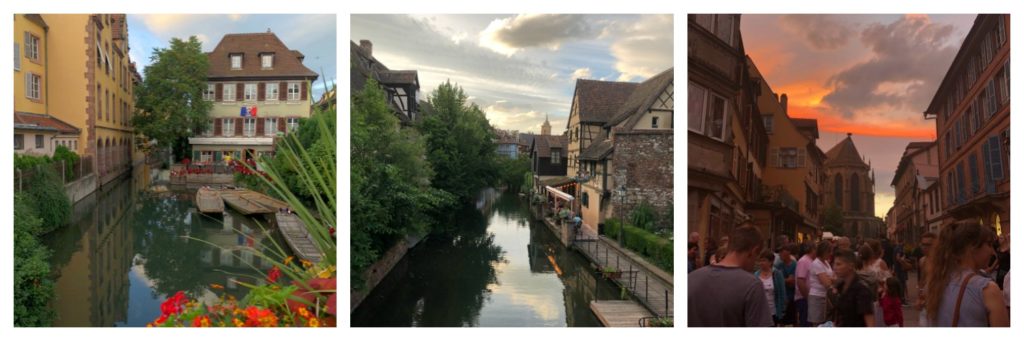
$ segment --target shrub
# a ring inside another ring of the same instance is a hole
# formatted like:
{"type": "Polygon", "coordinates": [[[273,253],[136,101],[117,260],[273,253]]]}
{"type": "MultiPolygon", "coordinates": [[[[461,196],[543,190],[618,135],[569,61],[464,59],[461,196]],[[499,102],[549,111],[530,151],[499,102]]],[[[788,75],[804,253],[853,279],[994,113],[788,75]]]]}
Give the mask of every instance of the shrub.
{"type": "Polygon", "coordinates": [[[65,175],[70,178],[74,174],[73,170],[75,165],[79,162],[80,158],[75,152],[71,150],[64,146],[58,146],[55,150],[52,160],[55,162],[64,161],[65,165],[65,175]]]}
{"type": "MultiPolygon", "coordinates": [[[[654,264],[669,272],[673,271],[674,255],[673,245],[671,241],[643,229],[628,225],[626,225],[623,231],[623,243],[626,248],[638,253],[652,261],[654,264]]],[[[613,239],[618,238],[620,224],[617,219],[612,218],[605,221],[605,235],[613,239]]]]}
{"type": "Polygon", "coordinates": [[[37,216],[42,219],[41,233],[46,233],[64,225],[69,220],[71,213],[71,203],[64,190],[61,178],[57,171],[50,167],[43,166],[34,170],[32,176],[26,178],[24,186],[25,199],[30,206],[36,209],[37,216]]]}
{"type": "Polygon", "coordinates": [[[633,209],[633,210],[630,214],[630,223],[634,226],[641,228],[648,231],[654,231],[656,227],[656,214],[653,207],[646,201],[643,201],[633,209]]]}
{"type": "Polygon", "coordinates": [[[35,211],[26,198],[19,194],[15,194],[14,209],[14,326],[50,326],[55,315],[49,304],[54,294],[53,283],[49,277],[50,269],[48,260],[49,252],[38,240],[37,236],[42,230],[42,220],[36,216],[35,211]]]}

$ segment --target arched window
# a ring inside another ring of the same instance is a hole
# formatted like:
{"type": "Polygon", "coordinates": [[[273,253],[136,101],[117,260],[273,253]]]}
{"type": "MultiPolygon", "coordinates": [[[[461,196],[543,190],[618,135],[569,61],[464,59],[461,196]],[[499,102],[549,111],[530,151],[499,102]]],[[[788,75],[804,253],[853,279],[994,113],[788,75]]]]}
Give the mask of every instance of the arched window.
{"type": "Polygon", "coordinates": [[[842,209],[843,207],[843,178],[841,174],[836,174],[834,181],[834,190],[835,202],[836,206],[842,209]]]}
{"type": "Polygon", "coordinates": [[[851,208],[852,211],[861,211],[860,192],[860,179],[858,174],[853,174],[850,180],[850,184],[851,190],[850,192],[851,208]]]}

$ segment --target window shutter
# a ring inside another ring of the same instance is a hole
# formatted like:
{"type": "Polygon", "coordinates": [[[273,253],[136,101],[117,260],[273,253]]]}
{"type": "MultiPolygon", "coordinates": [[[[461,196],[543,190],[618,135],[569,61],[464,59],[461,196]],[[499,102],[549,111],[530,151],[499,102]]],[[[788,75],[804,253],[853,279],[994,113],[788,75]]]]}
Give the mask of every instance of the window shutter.
{"type": "Polygon", "coordinates": [[[254,135],[260,135],[264,133],[265,118],[261,117],[260,116],[257,120],[254,135]]]}
{"type": "Polygon", "coordinates": [[[303,81],[300,86],[300,99],[303,100],[307,100],[307,82],[305,81],[303,81]]]}
{"type": "Polygon", "coordinates": [[[257,84],[257,88],[258,96],[257,100],[260,101],[264,101],[265,99],[265,83],[261,82],[257,84]]]}
{"type": "Polygon", "coordinates": [[[287,83],[285,82],[280,82],[279,85],[278,93],[279,99],[280,101],[284,101],[287,100],[287,83]]]}
{"type": "Polygon", "coordinates": [[[994,180],[1000,180],[1004,178],[1003,172],[1002,157],[1000,141],[998,136],[990,137],[988,142],[989,146],[990,153],[992,178],[994,180]]]}
{"type": "Polygon", "coordinates": [[[243,134],[243,130],[244,120],[241,118],[234,118],[235,126],[235,134],[236,136],[240,136],[243,134]]]}
{"type": "Polygon", "coordinates": [[[223,101],[223,84],[221,83],[216,83],[215,86],[215,100],[218,102],[223,101]]]}
{"type": "Polygon", "coordinates": [[[18,43],[14,43],[14,69],[16,70],[20,70],[21,66],[21,56],[20,47],[21,47],[18,43]]]}
{"type": "Polygon", "coordinates": [[[213,132],[214,136],[222,136],[222,134],[223,124],[221,119],[214,119],[214,128],[213,132]]]}
{"type": "Polygon", "coordinates": [[[236,88],[235,94],[234,94],[236,102],[237,101],[244,101],[244,93],[245,95],[244,88],[244,84],[240,82],[235,84],[236,88]]]}
{"type": "Polygon", "coordinates": [[[26,72],[24,75],[24,93],[25,97],[30,97],[31,89],[31,73],[26,72]]]}
{"type": "Polygon", "coordinates": [[[281,132],[285,132],[286,126],[287,117],[279,117],[277,121],[278,127],[278,131],[281,132]]]}

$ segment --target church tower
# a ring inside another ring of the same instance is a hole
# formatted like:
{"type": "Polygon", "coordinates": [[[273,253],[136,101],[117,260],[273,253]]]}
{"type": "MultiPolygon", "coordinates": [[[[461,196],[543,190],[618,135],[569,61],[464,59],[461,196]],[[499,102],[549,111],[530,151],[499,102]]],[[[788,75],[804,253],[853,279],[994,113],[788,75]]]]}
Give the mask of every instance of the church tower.
{"type": "Polygon", "coordinates": [[[541,131],[541,135],[547,136],[551,135],[551,126],[548,120],[548,118],[546,114],[545,117],[545,121],[542,126],[541,131]]]}
{"type": "Polygon", "coordinates": [[[837,206],[843,212],[843,236],[867,238],[876,238],[884,236],[881,220],[875,216],[874,207],[875,191],[874,186],[875,182],[874,173],[870,165],[858,151],[852,139],[852,134],[848,133],[846,138],[841,141],[826,153],[825,170],[828,178],[824,191],[826,208],[837,206]]]}

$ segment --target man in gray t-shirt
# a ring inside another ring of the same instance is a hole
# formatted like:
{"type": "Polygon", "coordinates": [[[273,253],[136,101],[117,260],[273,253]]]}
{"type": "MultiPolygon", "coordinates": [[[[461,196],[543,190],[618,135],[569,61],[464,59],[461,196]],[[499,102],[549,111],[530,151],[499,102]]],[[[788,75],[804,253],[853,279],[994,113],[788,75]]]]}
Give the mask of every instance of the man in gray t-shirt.
{"type": "Polygon", "coordinates": [[[723,260],[714,265],[701,268],[688,274],[688,327],[770,327],[774,324],[761,282],[750,271],[753,267],[763,241],[759,230],[753,227],[741,227],[734,230],[730,235],[729,251],[723,260]]]}

